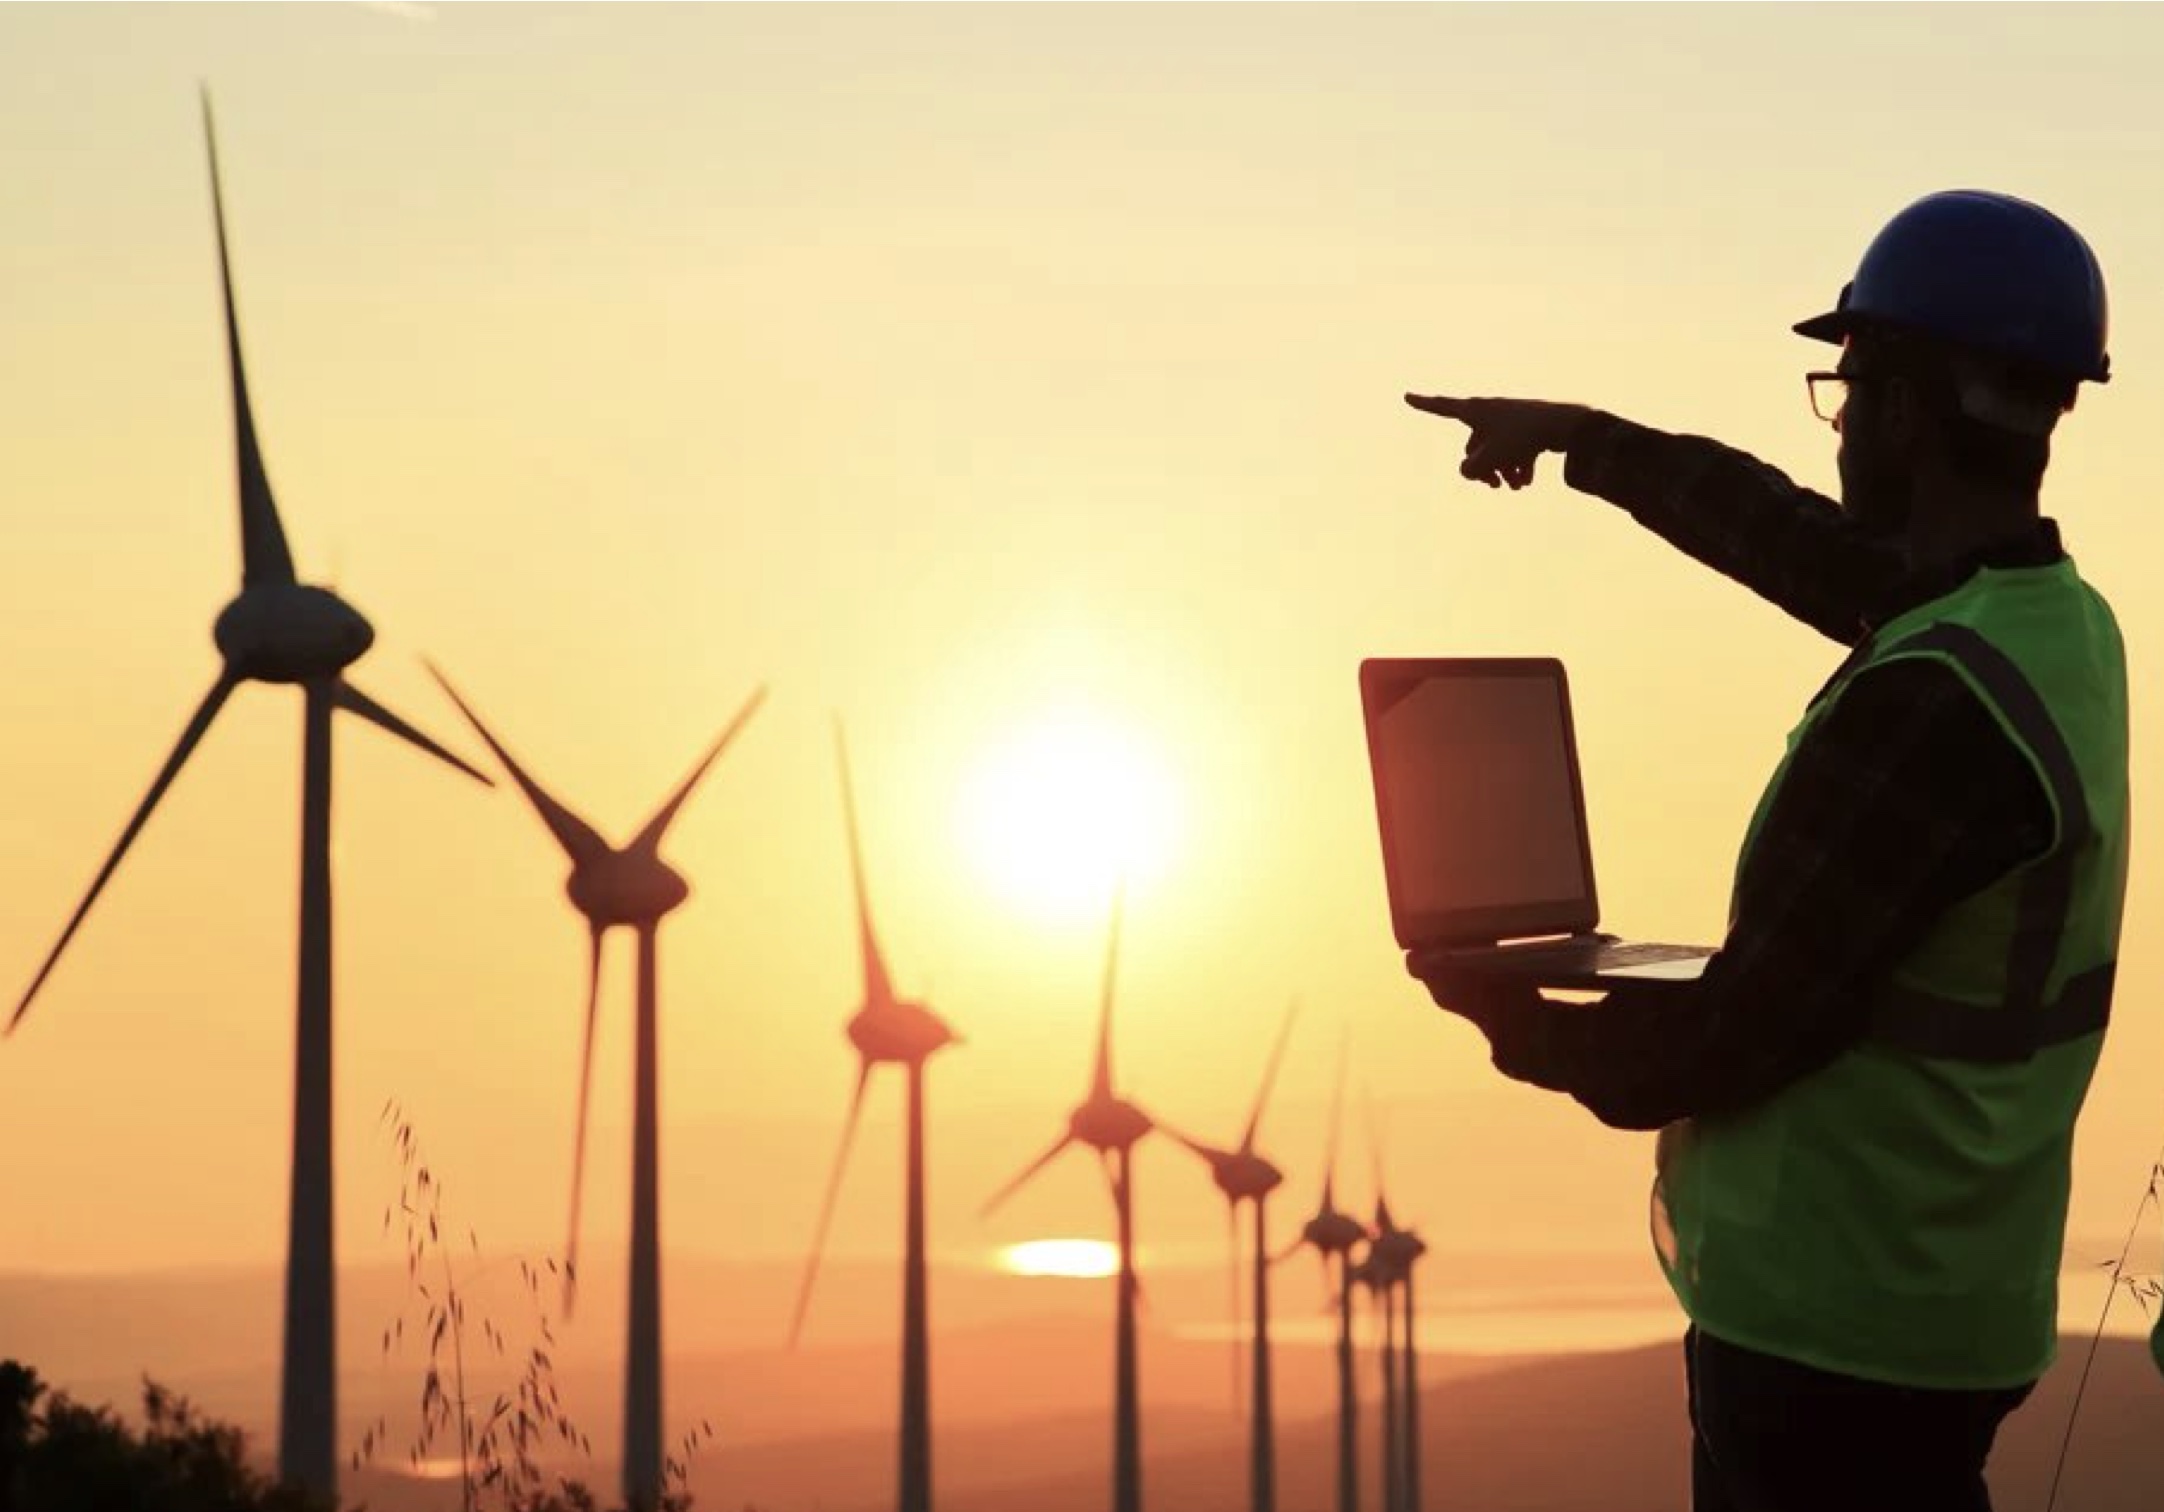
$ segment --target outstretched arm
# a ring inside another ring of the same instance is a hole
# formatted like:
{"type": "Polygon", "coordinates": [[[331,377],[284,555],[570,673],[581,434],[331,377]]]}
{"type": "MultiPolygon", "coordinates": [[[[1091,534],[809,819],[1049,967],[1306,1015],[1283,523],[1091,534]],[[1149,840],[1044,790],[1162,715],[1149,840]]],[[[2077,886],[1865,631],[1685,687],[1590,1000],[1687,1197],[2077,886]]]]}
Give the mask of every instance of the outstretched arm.
{"type": "Polygon", "coordinates": [[[1585,406],[1513,399],[1465,399],[1407,394],[1406,403],[1423,412],[1459,420],[1470,427],[1461,472],[1467,478],[1516,489],[1531,483],[1537,457],[1548,450],[1564,454],[1566,483],[1623,507],[1640,523],[1697,560],[1740,582],[1796,618],[1843,644],[1854,645],[1865,632],[1864,621],[1903,570],[1900,558],[1884,542],[1863,530],[1834,501],[1797,484],[1771,465],[1709,438],[1661,432],[1585,406]]]}

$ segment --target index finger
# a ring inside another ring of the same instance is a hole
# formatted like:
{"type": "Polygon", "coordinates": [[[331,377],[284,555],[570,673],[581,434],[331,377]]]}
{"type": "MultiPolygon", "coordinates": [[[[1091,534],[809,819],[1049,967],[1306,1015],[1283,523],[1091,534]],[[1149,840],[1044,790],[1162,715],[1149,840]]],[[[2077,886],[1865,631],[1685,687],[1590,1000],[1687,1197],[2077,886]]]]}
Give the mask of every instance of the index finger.
{"type": "Polygon", "coordinates": [[[1437,395],[1423,395],[1407,392],[1403,401],[1416,410],[1472,424],[1472,411],[1476,401],[1437,395]]]}

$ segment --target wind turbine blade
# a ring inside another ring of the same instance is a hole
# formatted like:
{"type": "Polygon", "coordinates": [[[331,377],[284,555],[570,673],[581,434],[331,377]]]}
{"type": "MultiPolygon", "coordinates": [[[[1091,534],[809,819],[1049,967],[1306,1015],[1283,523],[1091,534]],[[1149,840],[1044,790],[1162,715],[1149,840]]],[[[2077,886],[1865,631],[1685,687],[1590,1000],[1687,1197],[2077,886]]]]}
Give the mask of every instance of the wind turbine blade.
{"type": "Polygon", "coordinates": [[[1329,1140],[1326,1155],[1323,1206],[1329,1209],[1333,1204],[1334,1182],[1341,1133],[1344,1095],[1349,1065],[1350,1027],[1347,1023],[1341,1035],[1338,1071],[1333,1097],[1329,1140]]]}
{"type": "Polygon", "coordinates": [[[1244,1152],[1252,1152],[1260,1121],[1276,1079],[1298,1011],[1298,1005],[1296,1001],[1289,1006],[1266,1067],[1265,1075],[1243,1136],[1240,1148],[1244,1152]]]}
{"type": "Polygon", "coordinates": [[[1379,1222],[1387,1219],[1387,1207],[1385,1197],[1383,1133],[1370,1087],[1363,1085],[1363,1101],[1370,1148],[1373,1179],[1379,1222]]]}
{"type": "Polygon", "coordinates": [[[10,1035],[20,1023],[37,994],[154,809],[200,741],[238,682],[229,671],[223,671],[198,707],[80,904],[11,1016],[6,1030],[10,1035]]]}
{"type": "Polygon", "coordinates": [[[589,984],[586,1003],[575,1133],[574,1159],[564,1285],[565,1315],[569,1318],[575,1305],[577,1274],[576,1258],[582,1200],[583,1174],[604,934],[600,925],[591,929],[589,984]]]}
{"type": "Polygon", "coordinates": [[[521,767],[432,662],[426,662],[428,670],[522,790],[575,865],[588,865],[611,854],[612,847],[590,826],[544,790],[521,767]]]}
{"type": "Polygon", "coordinates": [[[875,935],[868,898],[868,891],[846,742],[841,722],[835,718],[835,734],[858,920],[867,1005],[893,1002],[891,982],[875,935]]]}
{"type": "Polygon", "coordinates": [[[217,241],[228,339],[237,443],[244,586],[295,582],[295,570],[261,457],[248,395],[236,317],[210,97],[207,87],[202,91],[202,106],[212,184],[217,241]]]}
{"type": "Polygon", "coordinates": [[[988,1216],[1074,1142],[1073,1134],[1069,1133],[1063,1135],[1051,1146],[1004,1186],[980,1208],[979,1218],[988,1216]]]}
{"type": "Polygon", "coordinates": [[[1154,1129],[1168,1135],[1211,1164],[1214,1169],[1220,1161],[1232,1158],[1234,1152],[1225,1151],[1193,1137],[1154,1118],[1151,1122],[1154,1129]]]}
{"type": "Polygon", "coordinates": [[[799,1340],[822,1259],[824,1246],[858,1124],[872,1066],[871,1060],[860,1061],[860,1068],[847,1113],[840,1143],[820,1208],[811,1249],[797,1299],[789,1336],[790,1347],[794,1350],[799,1340]]]}
{"type": "Polygon", "coordinates": [[[632,848],[654,854],[679,809],[703,777],[764,701],[767,689],[762,685],[755,690],[697,765],[633,841],[632,848]]]}
{"type": "Polygon", "coordinates": [[[334,685],[334,704],[338,708],[362,718],[487,786],[495,786],[491,778],[341,678],[334,685]]]}
{"type": "Polygon", "coordinates": [[[1112,905],[1105,970],[1102,987],[1098,1044],[1092,1084],[1093,1098],[1109,1100],[1113,1095],[1111,1020],[1115,986],[1124,897],[1124,881],[1115,890],[1112,905]]]}

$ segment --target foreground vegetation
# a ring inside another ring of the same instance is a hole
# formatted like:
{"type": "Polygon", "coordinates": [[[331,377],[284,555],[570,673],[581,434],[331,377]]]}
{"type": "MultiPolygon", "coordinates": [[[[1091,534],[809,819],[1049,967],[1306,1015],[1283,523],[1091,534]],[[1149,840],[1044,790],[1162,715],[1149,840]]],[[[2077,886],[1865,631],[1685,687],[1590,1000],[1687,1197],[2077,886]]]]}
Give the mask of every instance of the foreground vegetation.
{"type": "MultiPolygon", "coordinates": [[[[30,1367],[0,1360],[0,1512],[335,1512],[329,1503],[294,1488],[278,1485],[249,1464],[241,1430],[206,1416],[186,1399],[146,1379],[143,1390],[141,1428],[133,1427],[108,1406],[86,1406],[48,1388],[30,1367]]],[[[604,1512],[601,1504],[583,1484],[566,1480],[549,1489],[499,1483],[467,1488],[468,1507],[491,1506],[505,1512],[604,1512]]],[[[690,1498],[679,1494],[664,1499],[665,1512],[689,1512],[690,1498]]]]}

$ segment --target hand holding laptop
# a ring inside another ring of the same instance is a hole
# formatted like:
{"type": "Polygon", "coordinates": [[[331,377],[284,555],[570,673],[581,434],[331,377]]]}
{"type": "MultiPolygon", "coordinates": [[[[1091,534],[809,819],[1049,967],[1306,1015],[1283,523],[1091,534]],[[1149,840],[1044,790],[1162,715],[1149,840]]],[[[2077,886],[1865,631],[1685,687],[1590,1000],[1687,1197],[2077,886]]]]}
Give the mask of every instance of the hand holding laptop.
{"type": "Polygon", "coordinates": [[[1426,985],[1436,1006],[1465,1019],[1487,1033],[1504,1015],[1531,1007],[1541,996],[1539,988],[1523,978],[1501,977],[1490,972],[1467,968],[1450,950],[1417,947],[1406,952],[1407,972],[1426,985]]]}
{"type": "Polygon", "coordinates": [[[1371,658],[1361,664],[1360,677],[1392,929],[1414,975],[1426,980],[1440,1005],[1472,1017],[1489,998],[1475,996],[1474,979],[1513,983],[1527,990],[1608,988],[1619,977],[1691,979],[1702,973],[1711,949],[1622,940],[1600,929],[1590,841],[1563,666],[1552,658],[1371,658]]]}

